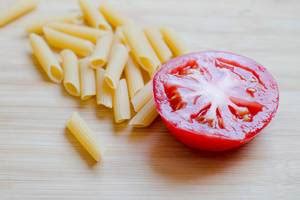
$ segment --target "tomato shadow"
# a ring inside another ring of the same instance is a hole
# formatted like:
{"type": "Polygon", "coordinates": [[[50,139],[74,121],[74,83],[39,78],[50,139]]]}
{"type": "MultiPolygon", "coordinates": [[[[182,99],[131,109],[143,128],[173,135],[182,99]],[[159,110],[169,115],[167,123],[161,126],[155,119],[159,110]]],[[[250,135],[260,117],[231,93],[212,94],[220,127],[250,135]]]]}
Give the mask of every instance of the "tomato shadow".
{"type": "Polygon", "coordinates": [[[162,176],[171,181],[176,182],[186,182],[192,180],[202,180],[208,177],[223,173],[225,169],[230,167],[236,165],[243,160],[246,148],[241,146],[241,148],[229,151],[216,153],[212,152],[199,151],[191,149],[185,146],[178,141],[172,136],[168,133],[156,133],[159,134],[149,152],[150,154],[150,165],[154,172],[162,176]]]}
{"type": "Polygon", "coordinates": [[[66,127],[65,130],[65,136],[70,143],[76,151],[80,156],[82,160],[84,160],[89,168],[93,168],[95,167],[97,163],[88,153],[82,146],[74,137],[66,127]]]}

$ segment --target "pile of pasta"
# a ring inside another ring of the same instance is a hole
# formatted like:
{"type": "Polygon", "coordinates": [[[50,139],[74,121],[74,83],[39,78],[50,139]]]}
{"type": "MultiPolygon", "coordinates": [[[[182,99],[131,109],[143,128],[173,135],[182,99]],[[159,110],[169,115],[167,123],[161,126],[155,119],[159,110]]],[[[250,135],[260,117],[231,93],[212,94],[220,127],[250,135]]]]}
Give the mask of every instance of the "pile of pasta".
{"type": "MultiPolygon", "coordinates": [[[[161,64],[174,57],[187,53],[188,49],[173,29],[165,27],[161,28],[153,27],[142,28],[133,21],[116,10],[107,2],[102,3],[99,8],[88,0],[78,0],[82,14],[72,14],[35,20],[27,29],[33,53],[50,80],[56,83],[62,83],[66,91],[73,96],[80,97],[83,101],[96,97],[97,104],[113,109],[115,123],[120,123],[129,120],[129,125],[135,127],[148,127],[158,115],[154,103],[152,93],[152,77],[161,64]],[[59,58],[55,53],[59,51],[59,58]],[[134,111],[132,113],[131,105],[134,111]]],[[[88,151],[95,160],[99,160],[100,154],[90,136],[90,131],[85,123],[78,113],[74,113],[66,125],[74,135],[88,151]]],[[[7,12],[6,17],[2,22],[0,16],[0,26],[36,8],[37,1],[31,0],[22,0],[7,12]]]]}
{"type": "Polygon", "coordinates": [[[46,20],[44,23],[38,22],[27,28],[30,33],[30,42],[32,47],[33,53],[48,76],[53,82],[58,83],[62,82],[66,90],[70,95],[79,96],[83,100],[87,100],[96,96],[96,103],[113,109],[115,122],[120,123],[130,119],[129,125],[136,127],[146,127],[156,118],[157,114],[152,97],[152,87],[151,78],[160,65],[173,57],[186,53],[187,49],[182,41],[171,28],[164,28],[148,27],[143,29],[114,9],[111,5],[106,2],[100,5],[99,10],[90,2],[86,0],[79,0],[82,16],[87,26],[76,23],[78,16],[68,17],[56,18],[52,20],[46,20]],[[61,64],[53,52],[50,47],[60,50],[61,64]],[[148,82],[144,81],[142,70],[148,73],[150,78],[148,82]],[[132,118],[130,104],[132,104],[133,109],[137,114],[132,118]],[[37,34],[43,34],[44,38],[43,37],[37,34]]]}

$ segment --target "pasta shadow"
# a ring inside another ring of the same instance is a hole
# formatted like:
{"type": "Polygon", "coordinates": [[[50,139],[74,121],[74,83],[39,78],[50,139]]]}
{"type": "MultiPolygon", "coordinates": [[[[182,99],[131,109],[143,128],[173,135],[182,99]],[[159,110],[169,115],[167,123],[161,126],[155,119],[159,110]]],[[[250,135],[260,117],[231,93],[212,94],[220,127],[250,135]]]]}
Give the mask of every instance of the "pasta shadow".
{"type": "Polygon", "coordinates": [[[114,124],[113,116],[114,118],[113,114],[113,110],[106,107],[102,105],[97,105],[97,104],[95,101],[96,106],[95,104],[96,110],[95,108],[96,112],[96,117],[100,120],[106,120],[110,121],[110,123],[114,124]]]}
{"type": "Polygon", "coordinates": [[[116,123],[112,122],[113,124],[112,128],[113,130],[114,135],[118,136],[120,135],[124,135],[124,133],[126,133],[130,132],[130,128],[127,123],[129,122],[126,121],[121,123],[116,123]]]}
{"type": "Polygon", "coordinates": [[[235,169],[230,169],[230,166],[235,166],[245,158],[245,153],[249,151],[248,146],[249,148],[249,144],[244,147],[235,150],[224,152],[215,153],[211,152],[196,151],[185,146],[179,142],[173,137],[167,133],[162,133],[158,135],[149,152],[150,156],[150,164],[153,170],[160,175],[173,182],[187,182],[191,180],[203,181],[207,178],[219,175],[235,169]]]}
{"type": "Polygon", "coordinates": [[[62,96],[66,98],[70,98],[74,100],[77,104],[79,108],[84,108],[88,106],[90,106],[91,103],[93,107],[94,105],[93,99],[85,100],[87,101],[82,101],[80,96],[74,96],[69,94],[66,90],[63,84],[61,84],[60,87],[60,91],[62,96]]]}
{"type": "Polygon", "coordinates": [[[81,145],[72,135],[68,129],[66,127],[65,130],[65,135],[67,139],[68,139],[70,143],[78,153],[82,159],[83,160],[85,161],[90,168],[93,168],[97,163],[88,153],[81,145]]]}
{"type": "Polygon", "coordinates": [[[152,123],[151,125],[146,128],[138,128],[132,127],[130,131],[130,133],[128,139],[131,142],[138,142],[145,139],[146,138],[151,135],[157,134],[158,132],[167,131],[167,129],[162,130],[164,126],[163,126],[160,118],[158,116],[152,123]]]}

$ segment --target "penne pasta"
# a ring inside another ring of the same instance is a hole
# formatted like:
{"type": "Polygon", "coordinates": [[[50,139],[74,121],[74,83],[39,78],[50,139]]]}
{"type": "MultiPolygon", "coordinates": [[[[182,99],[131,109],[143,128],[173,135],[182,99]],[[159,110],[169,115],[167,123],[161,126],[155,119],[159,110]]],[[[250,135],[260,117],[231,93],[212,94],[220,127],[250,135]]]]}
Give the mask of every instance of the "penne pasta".
{"type": "Polygon", "coordinates": [[[131,57],[129,57],[128,61],[125,67],[124,72],[128,86],[128,87],[130,98],[133,98],[136,93],[144,86],[143,76],[142,75],[141,70],[131,57]]]}
{"type": "Polygon", "coordinates": [[[122,27],[116,27],[113,40],[113,44],[117,43],[121,43],[125,45],[126,45],[128,44],[125,37],[124,36],[123,32],[122,27]]]}
{"type": "Polygon", "coordinates": [[[67,122],[67,127],[70,131],[70,132],[84,148],[92,157],[96,162],[100,161],[101,157],[100,149],[99,148],[95,141],[96,141],[92,136],[92,132],[91,130],[86,123],[79,115],[77,112],[73,113],[71,117],[67,122]]]}
{"type": "Polygon", "coordinates": [[[111,48],[113,40],[113,34],[110,32],[108,32],[105,34],[100,38],[99,37],[94,50],[94,51],[90,57],[89,62],[90,60],[90,66],[95,69],[100,68],[106,65],[111,48]]]}
{"type": "Polygon", "coordinates": [[[164,27],[165,28],[161,28],[161,32],[163,36],[164,40],[167,44],[171,50],[173,52],[174,56],[179,56],[188,53],[189,51],[185,43],[177,34],[174,30],[170,28],[164,27]]]}
{"type": "Polygon", "coordinates": [[[46,27],[42,30],[44,30],[45,37],[48,43],[52,46],[59,49],[69,49],[73,51],[75,53],[80,56],[87,56],[93,52],[94,46],[90,41],[79,38],[60,32],[47,27],[46,27]]]}
{"type": "Polygon", "coordinates": [[[91,98],[96,95],[96,88],[95,71],[91,68],[89,67],[89,63],[87,58],[86,58],[79,60],[79,66],[80,82],[81,94],[81,98],[82,100],[86,100],[91,98]]]}
{"type": "Polygon", "coordinates": [[[113,89],[116,89],[118,83],[123,71],[128,59],[128,49],[122,44],[115,44],[112,48],[109,59],[106,69],[105,80],[109,87],[113,89]]]}
{"type": "Polygon", "coordinates": [[[172,53],[169,48],[166,44],[162,37],[161,33],[160,33],[159,29],[148,27],[150,28],[145,28],[144,32],[148,39],[152,47],[156,53],[156,54],[162,63],[166,62],[167,61],[172,58],[172,53]]]}
{"type": "Polygon", "coordinates": [[[118,82],[117,87],[114,93],[113,103],[114,117],[116,123],[120,123],[126,120],[130,119],[131,115],[130,110],[130,106],[128,92],[126,81],[125,79],[122,79],[118,82]]]}
{"type": "Polygon", "coordinates": [[[69,15],[61,16],[54,16],[42,18],[35,19],[31,24],[27,25],[26,30],[29,33],[43,34],[43,27],[52,22],[57,22],[72,23],[76,23],[80,21],[81,15],[77,14],[67,14],[69,15]]]}
{"type": "Polygon", "coordinates": [[[64,50],[61,52],[62,64],[64,71],[64,77],[63,84],[67,92],[71,95],[76,96],[80,96],[80,89],[79,72],[78,59],[74,53],[70,50],[64,50]]]}
{"type": "Polygon", "coordinates": [[[130,20],[124,16],[118,11],[113,8],[108,2],[104,2],[100,5],[99,10],[110,24],[115,28],[119,26],[121,26],[125,24],[130,20]]]}
{"type": "Polygon", "coordinates": [[[154,51],[148,41],[145,35],[141,29],[132,23],[130,23],[123,26],[123,32],[127,42],[135,58],[142,67],[144,69],[152,76],[155,71],[156,71],[157,67],[161,64],[154,51]]]}
{"type": "Polygon", "coordinates": [[[62,81],[63,77],[63,71],[56,57],[47,44],[43,38],[35,34],[30,34],[30,41],[33,52],[39,63],[50,79],[54,82],[58,83],[62,81]]]}
{"type": "Polygon", "coordinates": [[[30,12],[36,8],[38,4],[38,1],[36,0],[19,0],[13,5],[9,8],[4,11],[1,11],[0,14],[0,27],[1,27],[9,23],[26,14],[30,12]]]}
{"type": "Polygon", "coordinates": [[[135,127],[146,127],[150,125],[155,119],[158,115],[158,113],[156,110],[155,103],[152,97],[141,109],[134,117],[130,120],[129,125],[135,127]]]}
{"type": "Polygon", "coordinates": [[[98,68],[100,69],[96,69],[96,97],[97,103],[98,105],[102,105],[109,108],[112,108],[112,95],[113,91],[112,90],[107,84],[104,80],[105,70],[102,68],[98,68]]]}
{"type": "Polygon", "coordinates": [[[113,45],[117,43],[121,43],[125,45],[127,48],[129,52],[129,54],[133,59],[134,57],[135,62],[139,63],[138,62],[138,59],[135,58],[134,56],[135,56],[130,49],[130,47],[127,40],[126,39],[123,32],[123,28],[119,26],[120,27],[116,27],[113,40],[113,45]]]}
{"type": "Polygon", "coordinates": [[[104,30],[111,30],[111,27],[106,20],[102,14],[98,11],[94,5],[93,6],[89,0],[79,0],[79,4],[85,20],[86,21],[88,25],[92,26],[92,27],[104,30]]]}
{"type": "Polygon", "coordinates": [[[77,37],[87,40],[92,41],[90,42],[96,43],[97,39],[105,33],[105,32],[98,29],[93,28],[84,26],[82,25],[71,24],[59,22],[54,22],[47,25],[47,26],[58,31],[71,35],[77,37]]]}
{"type": "Polygon", "coordinates": [[[144,87],[137,92],[131,100],[131,102],[133,106],[135,112],[137,112],[151,99],[153,95],[152,94],[152,81],[149,81],[144,87]]]}

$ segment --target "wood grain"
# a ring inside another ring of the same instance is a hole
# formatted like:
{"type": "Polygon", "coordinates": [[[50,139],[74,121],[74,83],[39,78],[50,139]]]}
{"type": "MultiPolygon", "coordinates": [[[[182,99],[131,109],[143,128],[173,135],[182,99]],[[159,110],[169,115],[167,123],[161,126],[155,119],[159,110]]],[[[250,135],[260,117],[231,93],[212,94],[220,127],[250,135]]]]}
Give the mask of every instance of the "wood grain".
{"type": "MultiPolygon", "coordinates": [[[[167,132],[159,119],[148,129],[130,129],[124,124],[114,126],[111,112],[103,107],[97,107],[94,100],[83,102],[69,96],[60,85],[51,84],[38,66],[33,63],[27,38],[24,27],[34,16],[45,15],[54,15],[79,10],[75,0],[52,0],[42,2],[37,11],[0,30],[0,174],[0,199],[160,199],[230,199],[299,199],[300,189],[300,57],[300,4],[298,0],[246,0],[242,1],[234,0],[219,1],[191,0],[180,1],[170,0],[139,1],[135,0],[111,1],[129,16],[134,18],[140,23],[155,25],[170,25],[184,36],[191,48],[198,50],[216,49],[230,51],[249,56],[268,67],[279,82],[281,95],[279,112],[274,120],[257,139],[239,150],[218,155],[191,151],[176,141],[167,132]],[[103,165],[95,165],[76,142],[65,130],[65,123],[73,111],[78,111],[94,131],[97,139],[105,152],[103,165]]],[[[0,0],[0,9],[5,9],[12,2],[8,0],[0,0]]]]}

